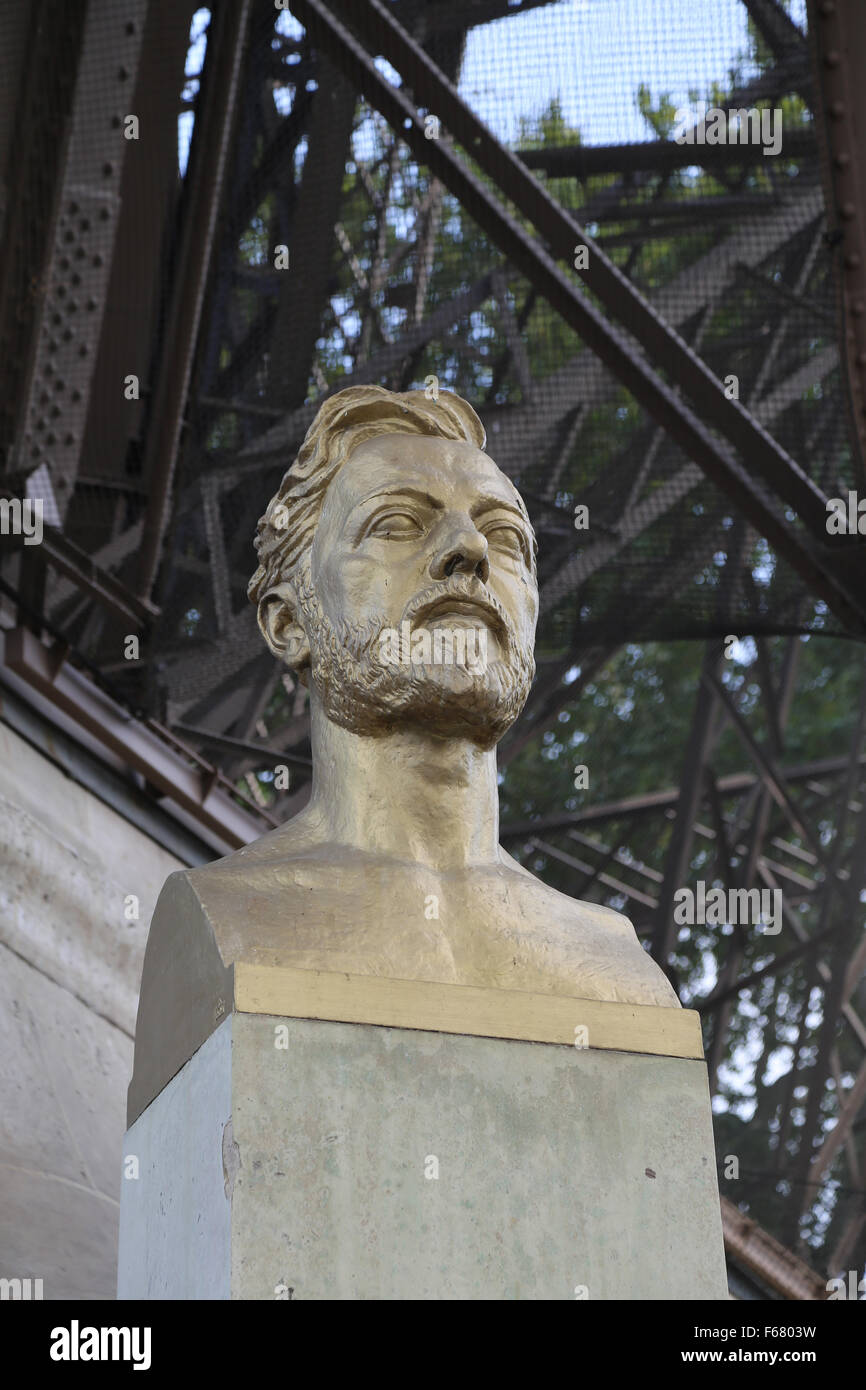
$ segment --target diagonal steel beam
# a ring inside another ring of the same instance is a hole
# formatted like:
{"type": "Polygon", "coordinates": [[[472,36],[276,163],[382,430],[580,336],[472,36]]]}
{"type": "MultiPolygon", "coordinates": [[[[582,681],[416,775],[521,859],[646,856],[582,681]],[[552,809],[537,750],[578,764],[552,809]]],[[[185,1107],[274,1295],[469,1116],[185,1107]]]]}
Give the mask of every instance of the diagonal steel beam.
{"type": "MultiPolygon", "coordinates": [[[[571,855],[546,841],[533,837],[529,843],[537,851],[575,870],[595,876],[595,871],[592,865],[571,855]]],[[[646,907],[655,908],[657,904],[655,899],[633,886],[625,883],[621,880],[602,872],[597,875],[599,881],[616,892],[624,895],[646,907]]]]}
{"type": "MultiPolygon", "coordinates": [[[[577,272],[611,314],[621,322],[654,360],[665,360],[673,377],[704,411],[706,419],[747,456],[764,457],[792,492],[782,494],[795,508],[807,511],[821,495],[804,473],[737,401],[726,400],[717,377],[593,242],[584,229],[525,168],[520,158],[505,148],[476,116],[413,38],[405,32],[379,0],[334,1],[334,7],[344,12],[371,52],[381,52],[411,86],[413,97],[441,115],[451,132],[470,153],[483,172],[546,239],[555,259],[572,262],[575,236],[589,247],[589,268],[577,272]]],[[[415,152],[441,156],[453,173],[469,174],[444,143],[426,140],[415,149],[417,134],[424,138],[423,122],[406,98],[382,80],[386,94],[403,98],[400,111],[406,141],[415,152]]],[[[356,79],[369,74],[370,60],[342,29],[342,61],[350,60],[356,79]],[[358,72],[358,57],[364,70],[358,72]]],[[[314,11],[313,33],[321,39],[322,0],[302,0],[301,9],[314,11]]],[[[474,203],[486,190],[470,177],[465,188],[474,203]]],[[[335,20],[329,27],[329,38],[341,27],[335,20]]]]}
{"type": "Polygon", "coordinates": [[[377,0],[356,1],[347,11],[366,48],[321,0],[296,0],[294,11],[318,43],[395,129],[402,127],[402,138],[461,201],[466,209],[648,411],[704,470],[853,632],[866,633],[866,609],[833,560],[791,527],[754,475],[773,488],[818,536],[826,536],[824,495],[739,401],[727,401],[718,379],[593,242],[573,218],[471,112],[450,83],[377,0]],[[412,89],[414,100],[440,115],[482,170],[541,235],[535,239],[444,140],[426,140],[422,116],[403,90],[390,85],[370,55],[382,54],[412,89]],[[576,286],[573,272],[566,274],[556,261],[572,258],[576,242],[589,247],[589,269],[578,272],[611,315],[628,326],[628,333],[613,323],[576,286]],[[661,360],[693,404],[687,404],[650,364],[661,360]],[[746,468],[728,445],[741,451],[746,468]]]}
{"type": "Polygon", "coordinates": [[[754,760],[761,778],[770,794],[787,818],[795,831],[810,847],[823,864],[823,853],[812,832],[806,825],[798,807],[787,788],[774,760],[758,744],[727,690],[712,672],[706,671],[701,676],[701,683],[720,700],[745,748],[754,760]]]}
{"type": "Polygon", "coordinates": [[[185,189],[186,204],[164,333],[166,351],[162,355],[150,405],[143,468],[149,494],[139,558],[138,587],[143,597],[149,597],[157,574],[165,529],[168,522],[174,474],[216,226],[235,111],[244,44],[253,0],[237,0],[236,4],[217,6],[209,35],[202,90],[202,109],[198,112],[185,189]]]}

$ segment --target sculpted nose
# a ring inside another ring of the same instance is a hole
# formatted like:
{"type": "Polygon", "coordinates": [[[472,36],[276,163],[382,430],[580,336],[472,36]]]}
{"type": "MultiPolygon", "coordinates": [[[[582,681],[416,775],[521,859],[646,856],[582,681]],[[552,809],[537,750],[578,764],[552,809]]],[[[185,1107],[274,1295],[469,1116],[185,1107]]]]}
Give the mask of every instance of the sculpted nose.
{"type": "Polygon", "coordinates": [[[456,573],[477,577],[485,583],[489,575],[488,546],[487,539],[471,524],[455,528],[448,536],[431,564],[431,575],[438,580],[447,578],[456,573]]]}

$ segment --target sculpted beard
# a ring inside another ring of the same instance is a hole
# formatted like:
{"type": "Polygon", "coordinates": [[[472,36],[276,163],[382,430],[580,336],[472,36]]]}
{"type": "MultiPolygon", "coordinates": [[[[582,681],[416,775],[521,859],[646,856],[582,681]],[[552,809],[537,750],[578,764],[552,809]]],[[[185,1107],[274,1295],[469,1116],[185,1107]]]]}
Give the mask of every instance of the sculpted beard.
{"type": "MultiPolygon", "coordinates": [[[[313,587],[307,561],[292,578],[311,652],[311,675],[328,717],[339,725],[364,736],[387,731],[397,722],[451,735],[462,733],[486,749],[495,745],[515,721],[526,702],[535,672],[534,656],[520,647],[510,617],[489,592],[484,599],[496,612],[495,633],[502,654],[498,661],[488,662],[483,672],[462,666],[412,662],[405,665],[386,665],[380,659],[380,635],[390,626],[384,618],[354,625],[342,620],[335,626],[324,612],[313,587]]],[[[407,606],[402,620],[410,620],[420,607],[429,603],[435,595],[473,597],[472,583],[459,576],[427,589],[407,606]]]]}

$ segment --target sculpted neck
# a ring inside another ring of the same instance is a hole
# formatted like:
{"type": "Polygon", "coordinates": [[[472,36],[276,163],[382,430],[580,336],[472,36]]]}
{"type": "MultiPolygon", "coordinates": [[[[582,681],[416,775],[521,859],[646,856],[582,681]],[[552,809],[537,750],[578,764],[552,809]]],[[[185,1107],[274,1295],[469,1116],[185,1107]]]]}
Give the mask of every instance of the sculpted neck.
{"type": "Polygon", "coordinates": [[[314,772],[312,794],[304,818],[320,838],[365,851],[421,862],[441,870],[499,862],[496,750],[483,751],[466,738],[438,738],[419,731],[402,731],[378,737],[362,737],[334,724],[324,715],[315,692],[311,692],[311,737],[314,772]]]}

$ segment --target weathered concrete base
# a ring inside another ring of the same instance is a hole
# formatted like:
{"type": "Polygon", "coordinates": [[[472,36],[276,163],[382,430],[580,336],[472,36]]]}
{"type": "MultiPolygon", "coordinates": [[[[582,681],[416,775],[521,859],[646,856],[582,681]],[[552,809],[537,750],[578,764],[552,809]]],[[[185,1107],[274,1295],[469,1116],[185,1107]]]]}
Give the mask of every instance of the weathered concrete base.
{"type": "MultiPolygon", "coordinates": [[[[0,1279],[41,1279],[44,1300],[114,1300],[116,1286],[118,1163],[124,1134],[126,1087],[132,1067],[136,1006],[147,924],[166,874],[180,867],[179,861],[75,780],[4,723],[0,722],[0,1183],[0,1279]],[[139,919],[127,920],[128,894],[138,899],[139,919]]],[[[0,685],[0,715],[11,701],[0,685]]],[[[58,737],[58,764],[64,760],[62,739],[58,737]]]]}
{"type": "Polygon", "coordinates": [[[572,1300],[725,1299],[727,1291],[705,1063],[700,1060],[353,1023],[232,1013],[127,1131],[125,1154],[138,1156],[140,1177],[122,1182],[119,1298],[572,1300]]]}

